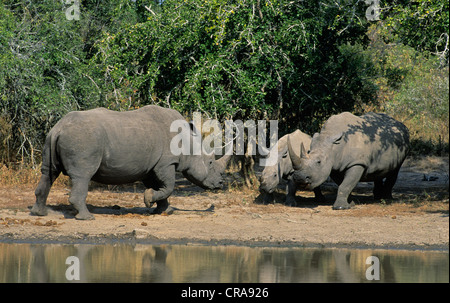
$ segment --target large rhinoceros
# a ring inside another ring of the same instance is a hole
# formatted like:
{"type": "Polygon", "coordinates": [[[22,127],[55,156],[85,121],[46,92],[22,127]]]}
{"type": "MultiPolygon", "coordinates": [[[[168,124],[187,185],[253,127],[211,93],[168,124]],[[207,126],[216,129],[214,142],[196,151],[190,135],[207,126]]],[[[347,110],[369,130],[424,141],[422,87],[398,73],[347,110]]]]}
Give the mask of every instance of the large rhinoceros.
{"type": "Polygon", "coordinates": [[[329,176],[339,185],[337,197],[332,209],[349,209],[348,197],[359,181],[374,181],[374,199],[387,199],[392,198],[392,189],[395,183],[401,166],[407,155],[409,148],[409,131],[405,125],[384,114],[376,113],[369,113],[359,117],[347,112],[329,117],[322,128],[320,134],[316,133],[311,142],[310,150],[307,154],[305,148],[301,146],[300,157],[296,155],[290,140],[288,146],[294,169],[293,179],[311,189],[321,185],[329,176]]]}
{"type": "MultiPolygon", "coordinates": [[[[142,181],[147,188],[144,194],[145,206],[150,207],[156,202],[157,206],[154,212],[161,213],[169,208],[168,198],[174,188],[176,171],[180,171],[190,181],[206,189],[221,188],[222,175],[231,156],[224,156],[216,161],[213,155],[174,155],[170,149],[171,139],[177,134],[169,130],[174,120],[184,120],[180,113],[174,110],[151,105],[137,110],[125,112],[118,112],[101,108],[85,111],[70,112],[53,127],[47,136],[43,151],[42,175],[35,192],[36,202],[31,211],[34,215],[47,215],[45,204],[52,184],[61,172],[69,176],[72,182],[72,188],[69,200],[78,212],[76,219],[95,219],[87,209],[86,202],[89,181],[93,180],[105,184],[121,184],[142,181]]],[[[191,131],[188,135],[191,139],[197,134],[191,131]]]]}
{"type": "MultiPolygon", "coordinates": [[[[283,179],[288,181],[287,191],[285,205],[296,206],[296,202],[295,195],[301,184],[294,182],[291,176],[294,171],[291,158],[288,152],[288,139],[294,145],[293,149],[296,154],[300,156],[300,146],[302,145],[309,150],[311,141],[311,137],[299,130],[297,130],[280,138],[278,142],[268,153],[267,157],[271,157],[271,153],[273,153],[275,148],[277,148],[277,164],[272,166],[266,166],[262,172],[260,180],[260,190],[262,191],[264,203],[269,203],[274,201],[273,192],[282,180],[283,179]]],[[[319,187],[314,189],[316,198],[316,200],[322,200],[323,197],[319,187]]]]}

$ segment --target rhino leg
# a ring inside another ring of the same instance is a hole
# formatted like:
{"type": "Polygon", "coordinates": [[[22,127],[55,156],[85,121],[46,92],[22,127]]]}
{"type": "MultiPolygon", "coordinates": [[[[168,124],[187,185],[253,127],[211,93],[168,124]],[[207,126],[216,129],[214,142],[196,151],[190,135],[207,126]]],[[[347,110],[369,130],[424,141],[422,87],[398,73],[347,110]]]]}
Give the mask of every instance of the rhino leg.
{"type": "Polygon", "coordinates": [[[38,185],[35,191],[36,201],[34,205],[31,210],[31,213],[35,215],[42,216],[43,216],[47,215],[46,202],[50,189],[54,181],[59,174],[59,173],[54,177],[52,178],[46,174],[42,174],[38,185]]]}
{"type": "Polygon", "coordinates": [[[153,213],[157,213],[170,212],[170,207],[167,199],[173,191],[175,183],[175,166],[173,165],[163,167],[154,169],[151,176],[146,180],[144,181],[144,185],[151,188],[145,189],[144,196],[144,202],[147,207],[151,208],[156,201],[157,207],[153,213]]]}
{"type": "Polygon", "coordinates": [[[318,203],[325,202],[326,200],[324,195],[322,194],[320,186],[315,188],[313,189],[315,190],[313,190],[315,194],[315,201],[318,203]]]}
{"type": "Polygon", "coordinates": [[[289,206],[297,206],[297,204],[295,196],[296,195],[297,187],[294,181],[293,181],[291,177],[287,186],[287,193],[286,197],[285,204],[289,206]]]}
{"type": "Polygon", "coordinates": [[[379,200],[382,199],[383,195],[383,190],[384,184],[383,179],[378,179],[374,181],[374,187],[373,191],[374,197],[375,200],[379,200]]]}
{"type": "Polygon", "coordinates": [[[338,188],[338,192],[336,200],[333,206],[333,209],[338,210],[348,209],[352,206],[348,202],[349,196],[354,188],[360,180],[364,172],[365,168],[359,165],[356,165],[351,167],[346,171],[343,179],[338,188]]]}
{"type": "Polygon", "coordinates": [[[386,178],[384,182],[383,194],[383,198],[388,199],[393,199],[392,192],[392,190],[397,180],[398,175],[400,168],[397,169],[389,174],[386,178]]]}
{"type": "Polygon", "coordinates": [[[274,202],[275,201],[274,194],[272,193],[268,193],[264,192],[263,195],[263,204],[270,204],[274,202]]]}
{"type": "Polygon", "coordinates": [[[90,178],[72,178],[72,187],[70,196],[69,201],[75,208],[79,213],[74,217],[79,220],[93,220],[96,218],[91,214],[87,208],[86,204],[86,200],[90,178]]]}
{"type": "Polygon", "coordinates": [[[157,203],[157,207],[153,210],[153,214],[164,214],[169,215],[173,213],[174,209],[170,206],[167,198],[165,199],[163,199],[156,202],[157,203]]]}
{"type": "Polygon", "coordinates": [[[396,182],[398,176],[399,170],[398,168],[387,175],[385,180],[381,179],[375,181],[374,184],[374,188],[373,192],[374,196],[374,199],[378,200],[381,199],[393,199],[392,194],[392,190],[396,182]]]}

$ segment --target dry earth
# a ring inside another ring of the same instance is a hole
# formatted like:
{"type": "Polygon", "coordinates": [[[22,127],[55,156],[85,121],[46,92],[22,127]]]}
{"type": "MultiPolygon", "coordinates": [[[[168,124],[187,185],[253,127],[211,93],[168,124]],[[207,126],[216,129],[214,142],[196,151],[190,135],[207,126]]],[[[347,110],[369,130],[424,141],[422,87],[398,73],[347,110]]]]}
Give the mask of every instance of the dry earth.
{"type": "Polygon", "coordinates": [[[372,201],[372,183],[360,183],[354,192],[355,207],[346,211],[332,211],[331,206],[336,193],[336,186],[332,183],[326,183],[323,189],[328,203],[315,204],[312,192],[297,192],[297,208],[283,205],[284,190],[279,189],[276,195],[276,204],[261,205],[258,191],[240,188],[238,173],[229,173],[229,188],[216,192],[204,191],[180,178],[175,191],[169,200],[176,209],[172,215],[151,215],[143,203],[143,188],[139,185],[119,187],[94,187],[89,193],[87,201],[89,209],[95,214],[96,221],[79,221],[74,219],[74,212],[68,202],[69,188],[60,187],[52,189],[48,198],[49,215],[44,217],[30,216],[29,209],[34,203],[34,184],[16,187],[0,185],[0,241],[81,242],[101,243],[115,241],[133,241],[147,243],[163,243],[161,242],[260,245],[284,245],[338,247],[372,247],[438,249],[449,250],[449,158],[406,159],[394,191],[394,201],[372,201]]]}

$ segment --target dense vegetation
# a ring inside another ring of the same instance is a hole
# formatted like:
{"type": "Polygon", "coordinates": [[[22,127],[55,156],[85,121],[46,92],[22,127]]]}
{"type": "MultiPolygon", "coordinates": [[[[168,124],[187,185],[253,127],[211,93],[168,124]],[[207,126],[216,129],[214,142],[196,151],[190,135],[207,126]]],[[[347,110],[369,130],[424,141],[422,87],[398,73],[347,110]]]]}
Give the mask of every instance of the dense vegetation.
{"type": "Polygon", "coordinates": [[[360,113],[369,110],[384,111],[405,122],[411,130],[419,153],[448,153],[448,47],[449,5],[447,0],[423,1],[371,1],[379,4],[379,20],[367,20],[366,13],[370,6],[361,0],[305,0],[301,1],[273,0],[109,0],[56,1],[0,0],[0,162],[7,164],[14,162],[37,164],[46,133],[66,112],[103,106],[116,110],[128,110],[151,104],[175,108],[187,116],[198,110],[206,116],[222,119],[279,119],[282,133],[299,127],[307,132],[317,131],[325,118],[344,110],[360,113]]]}

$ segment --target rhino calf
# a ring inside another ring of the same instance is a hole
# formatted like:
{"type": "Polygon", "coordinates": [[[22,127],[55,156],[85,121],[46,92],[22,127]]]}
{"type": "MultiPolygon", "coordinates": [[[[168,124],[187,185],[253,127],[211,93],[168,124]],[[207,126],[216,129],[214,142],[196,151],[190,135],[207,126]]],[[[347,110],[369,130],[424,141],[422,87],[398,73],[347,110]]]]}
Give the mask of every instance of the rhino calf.
{"type": "MultiPolygon", "coordinates": [[[[262,172],[260,180],[260,190],[263,194],[264,203],[269,203],[274,201],[273,192],[283,179],[288,181],[287,191],[285,204],[291,206],[296,206],[296,202],[295,195],[301,184],[295,182],[291,176],[294,171],[292,161],[288,151],[288,140],[294,144],[294,151],[298,156],[300,153],[300,147],[302,143],[308,150],[311,142],[311,137],[299,130],[297,130],[280,138],[277,144],[273,148],[277,148],[278,154],[277,164],[272,166],[266,166],[262,172]]],[[[319,187],[314,189],[316,199],[322,201],[323,197],[319,187]]],[[[267,157],[270,157],[273,152],[273,149],[268,153],[267,157]]]]}
{"type": "Polygon", "coordinates": [[[331,116],[322,127],[321,132],[314,135],[310,146],[310,151],[306,154],[305,146],[301,146],[300,158],[294,151],[294,142],[289,141],[288,146],[294,169],[293,179],[311,189],[315,188],[324,182],[329,175],[339,186],[337,196],[333,209],[349,209],[348,197],[359,181],[374,181],[374,199],[392,199],[392,189],[395,183],[401,166],[407,155],[409,148],[409,131],[405,125],[384,114],[376,113],[369,113],[359,117],[347,112],[339,114],[331,116]]]}
{"type": "MultiPolygon", "coordinates": [[[[69,201],[78,212],[76,219],[95,219],[87,209],[86,202],[89,181],[93,180],[104,184],[121,184],[142,181],[147,189],[144,193],[144,201],[147,207],[157,204],[156,212],[160,213],[169,209],[168,199],[174,188],[176,171],[180,171],[190,181],[206,189],[220,188],[223,180],[221,175],[224,171],[230,156],[224,156],[216,161],[213,155],[174,155],[170,149],[171,140],[176,134],[169,130],[172,122],[184,119],[180,113],[174,110],[150,105],[137,110],[122,112],[111,111],[104,108],[68,113],[52,128],[46,138],[43,150],[42,175],[35,192],[36,202],[30,213],[37,215],[47,215],[47,210],[45,205],[52,184],[61,172],[71,178],[72,186],[69,201]]],[[[196,134],[192,130],[188,135],[191,141],[196,134]]]]}

